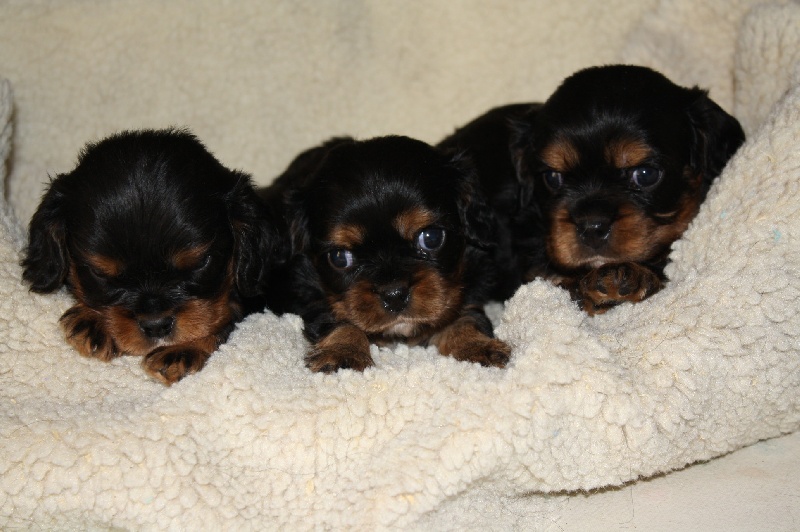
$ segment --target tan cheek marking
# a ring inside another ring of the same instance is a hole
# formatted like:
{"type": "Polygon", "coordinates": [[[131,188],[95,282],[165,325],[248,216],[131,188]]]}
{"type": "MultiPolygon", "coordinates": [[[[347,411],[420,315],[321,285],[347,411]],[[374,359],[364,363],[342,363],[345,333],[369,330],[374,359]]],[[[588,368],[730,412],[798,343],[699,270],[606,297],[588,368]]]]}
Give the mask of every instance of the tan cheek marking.
{"type": "Polygon", "coordinates": [[[356,224],[341,224],[333,228],[330,232],[328,236],[329,241],[335,246],[350,249],[359,245],[363,242],[366,231],[364,227],[356,224]]]}
{"type": "Polygon", "coordinates": [[[640,165],[647,160],[652,157],[653,153],[649,145],[640,140],[630,139],[622,139],[609,142],[606,147],[605,152],[605,158],[607,162],[617,168],[626,168],[640,165]]]}
{"type": "Polygon", "coordinates": [[[688,194],[681,200],[673,222],[668,224],[657,224],[653,220],[634,208],[628,207],[620,210],[620,218],[614,225],[612,236],[612,246],[613,251],[620,261],[638,262],[651,259],[658,253],[680,237],[696,214],[699,207],[699,201],[696,196],[688,194]]]}
{"type": "Polygon", "coordinates": [[[619,261],[640,261],[649,258],[661,243],[655,236],[654,232],[657,226],[653,221],[638,210],[631,207],[626,206],[619,209],[619,217],[613,226],[611,238],[612,252],[619,261]]]}
{"type": "Polygon", "coordinates": [[[672,242],[680,238],[696,215],[699,210],[701,202],[697,192],[693,194],[686,194],[682,199],[675,219],[671,224],[658,227],[655,232],[656,238],[664,242],[672,242]]]}
{"type": "Polygon", "coordinates": [[[103,309],[102,313],[106,322],[109,335],[113,338],[120,352],[128,355],[143,356],[150,352],[154,347],[153,342],[144,336],[134,316],[123,309],[116,307],[103,309]]]}
{"type": "Polygon", "coordinates": [[[565,139],[558,139],[547,145],[541,152],[540,156],[545,165],[554,170],[560,172],[566,172],[578,166],[580,159],[578,152],[572,143],[565,139]]]}
{"type": "Polygon", "coordinates": [[[574,225],[566,208],[560,207],[554,210],[551,216],[551,227],[546,240],[548,254],[551,260],[560,266],[569,268],[579,266],[581,254],[579,253],[580,246],[574,225]]]}
{"type": "Polygon", "coordinates": [[[393,226],[403,238],[409,241],[413,241],[418,232],[431,225],[435,222],[435,216],[428,210],[421,208],[415,208],[404,211],[397,215],[393,222],[393,226]]]}
{"type": "Polygon", "coordinates": [[[234,303],[230,298],[234,283],[234,260],[228,262],[226,275],[217,297],[209,299],[197,299],[191,300],[176,313],[176,322],[173,337],[174,343],[181,343],[198,340],[205,337],[211,337],[219,345],[218,333],[232,321],[238,320],[241,316],[241,309],[238,303],[234,303]]]}
{"type": "Polygon", "coordinates": [[[372,283],[365,280],[359,280],[350,286],[344,294],[340,296],[329,294],[328,300],[335,318],[339,321],[348,321],[357,325],[360,329],[370,332],[380,329],[386,320],[386,314],[383,310],[378,295],[374,292],[372,283]]]}
{"type": "Polygon", "coordinates": [[[197,340],[201,338],[214,336],[234,319],[234,312],[230,301],[229,292],[225,291],[222,295],[213,299],[197,299],[189,301],[175,316],[176,320],[173,343],[182,343],[197,340]]]}
{"type": "Polygon", "coordinates": [[[423,270],[415,276],[411,301],[409,310],[412,317],[424,320],[432,326],[437,328],[454,319],[461,309],[463,296],[460,281],[460,272],[456,274],[455,279],[447,279],[434,270],[423,270]]]}

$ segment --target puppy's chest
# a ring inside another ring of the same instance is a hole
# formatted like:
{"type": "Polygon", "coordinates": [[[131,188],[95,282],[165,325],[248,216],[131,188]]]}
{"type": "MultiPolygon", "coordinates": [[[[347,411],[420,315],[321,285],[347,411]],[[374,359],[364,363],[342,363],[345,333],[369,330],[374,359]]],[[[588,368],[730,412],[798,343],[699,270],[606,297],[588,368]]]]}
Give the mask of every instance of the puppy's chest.
{"type": "Polygon", "coordinates": [[[420,325],[408,322],[399,322],[389,327],[381,333],[373,334],[368,335],[370,342],[380,346],[392,346],[401,343],[411,346],[426,346],[432,335],[430,331],[426,330],[420,331],[420,325]]]}

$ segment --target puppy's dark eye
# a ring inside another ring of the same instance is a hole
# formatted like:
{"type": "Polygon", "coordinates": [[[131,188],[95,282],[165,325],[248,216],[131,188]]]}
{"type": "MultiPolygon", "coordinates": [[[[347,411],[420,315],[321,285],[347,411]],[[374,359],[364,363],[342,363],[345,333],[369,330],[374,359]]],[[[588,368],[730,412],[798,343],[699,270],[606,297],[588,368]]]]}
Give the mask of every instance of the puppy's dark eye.
{"type": "Polygon", "coordinates": [[[96,279],[107,280],[115,278],[123,272],[124,268],[122,263],[115,259],[99,254],[92,254],[85,258],[85,263],[91,273],[96,279]]]}
{"type": "Polygon", "coordinates": [[[211,255],[207,255],[203,258],[202,258],[194,269],[197,271],[201,270],[205,268],[210,264],[211,260],[211,255]]]}
{"type": "Polygon", "coordinates": [[[627,170],[628,175],[632,183],[639,188],[648,188],[654,186],[661,180],[662,172],[660,169],[650,166],[638,166],[627,170]]]}
{"type": "Polygon", "coordinates": [[[542,173],[543,180],[546,186],[552,191],[558,190],[562,186],[563,182],[563,177],[562,173],[554,170],[547,170],[542,173]]]}
{"type": "Polygon", "coordinates": [[[342,270],[352,267],[354,263],[354,258],[351,251],[344,249],[336,249],[329,252],[327,256],[330,264],[333,268],[342,270]]]}
{"type": "Polygon", "coordinates": [[[443,245],[445,240],[445,230],[437,227],[427,227],[420,232],[417,238],[417,247],[422,250],[428,252],[438,251],[443,245]]]}
{"type": "Polygon", "coordinates": [[[94,276],[99,279],[106,280],[111,278],[112,276],[105,272],[97,268],[90,266],[89,265],[89,269],[94,276]]]}

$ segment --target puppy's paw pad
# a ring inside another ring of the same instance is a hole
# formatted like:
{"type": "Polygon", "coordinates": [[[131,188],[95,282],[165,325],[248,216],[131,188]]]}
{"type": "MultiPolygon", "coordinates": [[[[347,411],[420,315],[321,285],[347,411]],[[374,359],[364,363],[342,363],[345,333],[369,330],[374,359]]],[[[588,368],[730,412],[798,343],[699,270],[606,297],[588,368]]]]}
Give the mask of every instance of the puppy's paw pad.
{"type": "Polygon", "coordinates": [[[152,376],[165,384],[170,385],[189,375],[201,370],[211,354],[197,348],[178,345],[157,348],[145,356],[142,362],[144,369],[152,376]]]}
{"type": "Polygon", "coordinates": [[[82,305],[76,305],[67,310],[59,320],[64,330],[68,343],[74,347],[81,355],[106,361],[110,360],[120,355],[113,340],[106,330],[100,314],[82,305]]]}
{"type": "Polygon", "coordinates": [[[608,264],[591,271],[580,280],[579,291],[582,297],[584,309],[591,314],[603,313],[610,308],[624,302],[640,302],[661,289],[662,283],[658,276],[648,268],[634,263],[623,263],[619,264],[608,264]]]}
{"type": "Polygon", "coordinates": [[[353,346],[345,345],[335,345],[322,349],[315,349],[305,357],[306,367],[315,372],[319,372],[328,374],[333,373],[341,369],[350,369],[361,372],[368,367],[373,366],[374,362],[369,354],[360,352],[353,346]]]}

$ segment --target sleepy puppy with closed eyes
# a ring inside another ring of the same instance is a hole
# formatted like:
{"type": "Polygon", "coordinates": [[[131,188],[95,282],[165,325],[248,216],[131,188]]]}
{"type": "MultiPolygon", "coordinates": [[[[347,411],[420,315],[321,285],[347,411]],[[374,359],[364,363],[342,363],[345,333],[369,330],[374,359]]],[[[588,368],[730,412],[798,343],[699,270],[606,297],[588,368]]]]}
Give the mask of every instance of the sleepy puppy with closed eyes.
{"type": "Polygon", "coordinates": [[[263,310],[263,295],[273,268],[285,260],[286,247],[278,227],[280,222],[268,211],[256,194],[248,175],[225,168],[193,135],[181,129],[126,131],[86,146],[75,169],[53,179],[30,223],[23,277],[35,292],[50,293],[66,286],[77,302],[59,319],[68,341],[81,355],[106,361],[122,355],[141,356],[147,374],[168,385],[199,370],[247,312],[263,310]]]}
{"type": "Polygon", "coordinates": [[[568,77],[546,102],[507,105],[492,110],[459,129],[439,145],[444,148],[465,150],[477,164],[483,189],[498,216],[500,228],[496,260],[506,282],[498,286],[497,299],[508,298],[520,284],[541,276],[567,289],[580,306],[590,314],[601,313],[621,303],[641,301],[663,288],[671,244],[681,236],[697,213],[711,185],[745,137],[739,122],[711,100],[705,90],[678,86],[659,73],[641,66],[612,65],[585,69],[568,77]]]}
{"type": "Polygon", "coordinates": [[[295,255],[295,282],[287,297],[287,309],[303,316],[306,335],[313,345],[304,360],[311,371],[328,373],[347,368],[361,371],[374,364],[370,354],[370,343],[386,344],[395,342],[436,346],[443,355],[488,366],[504,367],[509,358],[510,347],[493,336],[491,323],[482,309],[494,279],[486,250],[490,245],[494,222],[476,186],[475,176],[458,157],[451,157],[422,142],[405,137],[391,136],[362,141],[339,137],[301,154],[268,190],[267,195],[286,195],[295,255]]]}

